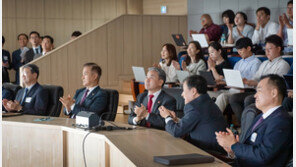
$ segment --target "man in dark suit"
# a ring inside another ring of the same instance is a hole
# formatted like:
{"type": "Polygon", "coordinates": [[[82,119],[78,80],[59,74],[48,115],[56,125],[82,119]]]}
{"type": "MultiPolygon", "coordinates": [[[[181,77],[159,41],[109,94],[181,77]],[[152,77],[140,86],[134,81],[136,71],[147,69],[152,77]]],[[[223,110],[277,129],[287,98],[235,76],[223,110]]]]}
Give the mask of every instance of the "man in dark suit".
{"type": "Polygon", "coordinates": [[[69,94],[68,97],[61,97],[60,100],[65,108],[64,109],[64,114],[66,115],[70,115],[71,118],[75,118],[77,114],[81,111],[87,111],[95,113],[100,117],[102,113],[106,111],[107,105],[107,99],[108,97],[107,92],[100,88],[99,83],[99,82],[102,72],[101,68],[96,64],[94,63],[86,63],[83,67],[82,79],[84,88],[78,89],[75,94],[73,100],[69,94]]]}
{"type": "MultiPolygon", "coordinates": [[[[14,98],[13,92],[11,90],[5,89],[2,85],[2,100],[5,99],[9,100],[13,100],[14,98]]],[[[6,112],[6,110],[2,104],[2,113],[5,112],[6,112]]]]}
{"type": "Polygon", "coordinates": [[[29,49],[27,46],[28,40],[28,36],[26,34],[22,33],[18,35],[17,39],[20,46],[20,48],[16,50],[12,53],[12,68],[16,71],[15,78],[15,84],[20,84],[19,77],[19,70],[22,65],[23,65],[22,60],[23,59],[25,54],[29,49]]]}
{"type": "Polygon", "coordinates": [[[45,35],[42,40],[42,45],[41,43],[42,47],[42,54],[39,54],[35,55],[33,59],[36,59],[42,56],[43,56],[49,52],[53,50],[54,46],[54,40],[51,36],[47,35],[45,35]]]}
{"type": "Polygon", "coordinates": [[[33,60],[35,55],[41,55],[42,53],[42,48],[40,44],[40,34],[38,32],[34,31],[32,31],[29,35],[29,40],[32,46],[33,47],[29,49],[26,53],[22,62],[24,64],[26,64],[33,60]]]}
{"type": "Polygon", "coordinates": [[[215,131],[223,131],[226,129],[227,125],[223,117],[222,113],[214,102],[207,93],[207,84],[206,80],[202,77],[197,75],[192,75],[185,80],[183,84],[183,91],[182,95],[185,100],[184,113],[184,117],[181,119],[176,118],[175,113],[162,106],[161,106],[159,110],[162,117],[165,118],[166,125],[165,130],[175,137],[181,137],[189,133],[188,141],[198,147],[204,149],[208,151],[217,151],[221,153],[225,153],[222,147],[219,146],[215,138],[215,131]]]}
{"type": "Polygon", "coordinates": [[[6,110],[10,112],[10,111],[14,111],[23,112],[24,114],[39,115],[45,115],[48,104],[48,99],[49,95],[48,93],[37,81],[39,74],[39,69],[36,65],[32,64],[28,64],[23,67],[23,74],[22,76],[25,87],[24,89],[19,90],[16,96],[15,101],[10,101],[6,99],[3,100],[3,104],[6,110]]]}
{"type": "Polygon", "coordinates": [[[155,128],[160,129],[164,129],[165,125],[165,123],[164,119],[160,116],[158,108],[161,106],[164,106],[170,109],[170,110],[174,110],[176,107],[176,99],[167,94],[162,90],[162,88],[166,80],[166,75],[165,73],[162,69],[158,68],[152,67],[148,69],[148,71],[147,76],[145,80],[145,87],[148,91],[138,95],[134,110],[130,115],[128,119],[128,123],[132,125],[137,125],[155,128]]]}
{"type": "Polygon", "coordinates": [[[216,137],[219,144],[229,153],[230,157],[236,158],[237,162],[242,166],[285,166],[292,153],[293,144],[292,137],[292,120],[288,113],[284,111],[281,105],[286,93],[286,87],[284,79],[279,76],[274,74],[270,74],[262,78],[258,84],[257,88],[257,92],[255,95],[256,101],[255,105],[263,113],[257,116],[248,130],[244,138],[239,139],[237,135],[236,138],[231,131],[227,129],[228,132],[216,132],[216,137]]]}
{"type": "MultiPolygon", "coordinates": [[[[4,49],[2,49],[2,83],[9,82],[10,82],[9,73],[8,74],[8,69],[11,69],[11,60],[9,51],[8,51],[4,49]]],[[[2,37],[2,48],[3,48],[5,41],[5,39],[3,35],[2,37]]]]}

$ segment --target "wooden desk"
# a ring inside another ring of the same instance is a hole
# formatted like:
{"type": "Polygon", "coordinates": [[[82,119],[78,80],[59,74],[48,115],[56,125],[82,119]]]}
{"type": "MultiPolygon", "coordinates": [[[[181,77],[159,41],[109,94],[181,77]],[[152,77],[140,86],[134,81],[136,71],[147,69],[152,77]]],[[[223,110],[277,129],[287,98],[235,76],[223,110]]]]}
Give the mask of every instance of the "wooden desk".
{"type": "MultiPolygon", "coordinates": [[[[3,128],[3,158],[3,166],[40,167],[56,167],[67,166],[80,167],[84,166],[82,150],[82,143],[83,139],[88,132],[83,130],[72,127],[74,120],[67,118],[55,118],[51,121],[35,122],[34,119],[42,117],[38,116],[23,115],[21,116],[3,118],[2,126],[3,128]]],[[[127,131],[120,130],[116,131],[106,131],[94,132],[87,137],[85,144],[85,154],[88,167],[99,166],[126,166],[130,167],[135,166],[164,166],[153,162],[153,156],[158,155],[167,155],[195,153],[210,155],[200,149],[181,139],[172,137],[171,135],[164,131],[139,127],[135,130],[127,131]]],[[[229,166],[218,159],[214,163],[194,165],[187,166],[229,166]]]]}

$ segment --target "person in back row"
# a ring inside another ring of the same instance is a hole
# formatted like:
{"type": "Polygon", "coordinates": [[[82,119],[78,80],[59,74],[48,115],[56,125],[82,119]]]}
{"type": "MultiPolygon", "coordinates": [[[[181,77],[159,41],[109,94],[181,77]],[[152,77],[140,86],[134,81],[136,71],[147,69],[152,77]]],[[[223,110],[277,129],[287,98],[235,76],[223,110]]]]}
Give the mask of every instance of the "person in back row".
{"type": "Polygon", "coordinates": [[[160,115],[158,108],[161,106],[165,106],[167,108],[171,110],[176,110],[176,102],[175,98],[169,95],[162,90],[162,88],[166,80],[166,74],[161,68],[152,67],[148,69],[147,76],[145,80],[145,88],[147,91],[137,96],[137,100],[135,104],[135,108],[129,116],[128,123],[132,125],[138,125],[143,126],[160,129],[164,130],[165,126],[165,121],[160,115]]]}
{"type": "Polygon", "coordinates": [[[23,60],[22,58],[22,63],[25,64],[26,64],[33,60],[35,55],[42,54],[42,48],[40,44],[41,38],[39,33],[35,31],[32,31],[29,35],[29,40],[32,46],[33,47],[29,49],[24,56],[23,60]]]}
{"type": "Polygon", "coordinates": [[[36,59],[42,56],[43,56],[49,52],[53,50],[54,46],[53,44],[54,40],[51,36],[47,35],[45,35],[42,40],[42,45],[41,43],[42,49],[42,54],[36,54],[34,57],[34,59],[36,59]]]}
{"type": "Polygon", "coordinates": [[[185,100],[184,115],[182,119],[177,118],[175,112],[165,106],[162,106],[159,108],[160,114],[165,120],[165,130],[173,136],[176,137],[181,137],[189,134],[187,140],[194,145],[207,151],[216,151],[226,154],[222,147],[219,146],[216,140],[215,135],[215,131],[225,131],[227,126],[227,125],[221,112],[207,93],[207,84],[206,80],[202,77],[198,75],[192,75],[185,79],[183,86],[183,91],[182,95],[185,100]]]}
{"type": "Polygon", "coordinates": [[[85,111],[92,112],[98,115],[99,117],[104,112],[106,112],[107,104],[107,100],[108,96],[106,91],[100,88],[99,83],[102,74],[102,70],[101,69],[97,64],[93,63],[87,63],[83,65],[82,78],[83,85],[85,88],[78,89],[75,94],[73,99],[69,94],[67,97],[61,97],[60,100],[64,107],[64,114],[70,116],[70,118],[76,118],[76,115],[81,111],[85,111]]]}
{"type": "Polygon", "coordinates": [[[28,64],[23,67],[23,71],[22,75],[23,81],[25,88],[23,88],[17,92],[16,97],[14,101],[5,99],[3,99],[3,105],[8,112],[14,111],[21,112],[25,114],[36,115],[44,115],[46,114],[46,110],[48,105],[49,97],[48,91],[43,88],[38,82],[39,72],[39,67],[34,64],[28,64]]]}

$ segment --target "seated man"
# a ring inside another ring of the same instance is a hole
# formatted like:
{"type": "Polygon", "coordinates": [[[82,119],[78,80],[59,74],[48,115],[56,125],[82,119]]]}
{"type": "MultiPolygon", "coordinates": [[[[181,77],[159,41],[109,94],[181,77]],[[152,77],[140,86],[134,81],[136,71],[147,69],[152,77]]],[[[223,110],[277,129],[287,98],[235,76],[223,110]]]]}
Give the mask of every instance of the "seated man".
{"type": "Polygon", "coordinates": [[[48,93],[37,81],[39,74],[39,67],[33,64],[28,64],[23,67],[23,72],[22,76],[25,87],[17,92],[16,96],[15,101],[10,101],[7,99],[3,99],[3,104],[5,108],[8,112],[14,111],[23,112],[24,114],[39,115],[45,115],[48,104],[49,93],[48,95],[48,93]]]}
{"type": "MultiPolygon", "coordinates": [[[[218,42],[221,36],[222,32],[222,30],[220,26],[213,23],[211,16],[208,14],[203,14],[201,17],[201,24],[203,28],[199,31],[200,34],[205,34],[206,38],[208,42],[208,43],[212,41],[216,41],[218,42]]],[[[196,32],[196,31],[190,30],[190,35],[198,32],[196,32]]]]}
{"type": "MultiPolygon", "coordinates": [[[[281,76],[287,74],[290,68],[289,64],[281,57],[281,51],[283,47],[283,42],[281,38],[276,35],[272,35],[266,38],[266,55],[268,59],[261,64],[258,70],[253,78],[249,80],[247,79],[244,80],[244,84],[251,86],[257,86],[257,84],[260,78],[265,75],[270,74],[276,74],[281,76]]],[[[239,93],[231,95],[229,99],[229,102],[233,111],[235,114],[239,123],[241,119],[241,115],[243,110],[245,98],[251,94],[253,98],[254,92],[247,92],[245,93],[239,93]]],[[[249,104],[253,102],[248,102],[249,104]]]]}
{"type": "MultiPolygon", "coordinates": [[[[236,42],[236,47],[240,56],[243,58],[235,64],[234,69],[240,71],[242,78],[244,78],[248,80],[253,79],[261,63],[261,61],[253,55],[252,51],[252,47],[253,45],[251,39],[245,37],[240,39],[236,42]]],[[[240,90],[231,88],[233,89],[229,89],[229,92],[225,92],[221,94],[217,97],[216,102],[215,102],[221,111],[223,112],[228,104],[229,104],[229,98],[232,94],[240,92],[240,90]]]]}
{"type": "Polygon", "coordinates": [[[165,128],[167,132],[168,132],[175,137],[181,137],[189,133],[189,142],[200,148],[207,150],[220,152],[225,153],[221,147],[217,143],[214,132],[219,131],[225,131],[227,126],[227,125],[221,112],[207,93],[207,84],[206,80],[202,77],[197,75],[192,75],[185,80],[183,84],[183,91],[182,95],[185,100],[184,113],[184,117],[181,119],[176,118],[175,113],[171,111],[164,106],[162,106],[159,108],[161,116],[165,119],[166,124],[165,128]]]}
{"type": "MultiPolygon", "coordinates": [[[[7,89],[5,89],[2,85],[2,100],[5,99],[9,100],[13,100],[14,99],[13,92],[7,89]]],[[[6,111],[3,105],[2,106],[2,113],[5,113],[6,111]]]]}
{"type": "Polygon", "coordinates": [[[221,146],[229,153],[230,157],[235,157],[238,162],[241,166],[284,166],[292,153],[292,136],[292,120],[288,113],[283,111],[282,102],[286,94],[286,87],[284,79],[277,75],[270,74],[261,79],[257,87],[257,93],[255,94],[256,102],[256,107],[262,111],[262,114],[257,116],[248,130],[245,138],[240,141],[238,136],[234,136],[231,130],[227,129],[228,133],[224,132],[216,132],[216,137],[219,144],[221,146]]]}
{"type": "Polygon", "coordinates": [[[83,85],[85,88],[78,89],[74,95],[74,99],[69,95],[66,97],[61,97],[60,100],[64,107],[64,114],[66,115],[70,115],[71,118],[75,118],[77,114],[81,111],[87,111],[96,113],[100,117],[102,113],[106,111],[107,105],[107,100],[108,96],[106,92],[100,88],[99,83],[100,78],[102,74],[102,70],[101,69],[97,64],[93,63],[87,63],[83,65],[82,79],[83,85]]]}
{"type": "Polygon", "coordinates": [[[47,35],[43,37],[41,45],[42,47],[42,54],[36,54],[34,57],[34,59],[36,59],[42,56],[43,56],[49,52],[53,50],[54,46],[53,44],[54,40],[51,36],[47,35]]]}
{"type": "Polygon", "coordinates": [[[162,88],[166,80],[166,74],[161,68],[152,67],[148,69],[147,76],[145,80],[145,89],[148,91],[138,95],[134,111],[130,115],[128,119],[128,123],[132,125],[137,125],[155,128],[164,130],[165,126],[165,120],[161,117],[158,109],[160,106],[164,106],[171,110],[176,110],[176,102],[175,98],[174,98],[163,91],[162,88]]]}

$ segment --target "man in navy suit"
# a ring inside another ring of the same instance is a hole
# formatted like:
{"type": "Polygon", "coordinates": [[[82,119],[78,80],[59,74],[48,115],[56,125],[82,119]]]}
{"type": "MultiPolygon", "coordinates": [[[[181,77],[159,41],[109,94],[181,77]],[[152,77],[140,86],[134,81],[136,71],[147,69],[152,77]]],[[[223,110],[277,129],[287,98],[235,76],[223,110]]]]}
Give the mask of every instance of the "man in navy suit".
{"type": "Polygon", "coordinates": [[[41,46],[40,43],[41,43],[40,40],[40,34],[38,32],[34,31],[32,31],[31,33],[30,31],[29,37],[30,39],[29,40],[32,46],[33,47],[29,49],[24,56],[24,57],[22,61],[24,61],[21,63],[26,64],[33,60],[35,55],[39,55],[42,54],[43,51],[41,46]]]}
{"type": "Polygon", "coordinates": [[[6,99],[3,100],[3,104],[6,110],[10,112],[13,111],[23,112],[24,114],[39,115],[45,115],[48,104],[48,99],[49,95],[48,93],[37,81],[39,74],[39,69],[36,65],[32,64],[28,64],[23,67],[23,74],[22,76],[25,87],[24,89],[19,90],[16,96],[15,101],[10,101],[6,99]]]}
{"type": "Polygon", "coordinates": [[[165,130],[175,137],[181,137],[185,135],[189,134],[188,141],[198,147],[206,150],[207,151],[211,151],[218,152],[226,154],[222,147],[219,146],[215,138],[214,131],[225,131],[227,126],[222,114],[218,107],[210,97],[207,93],[207,84],[206,80],[202,77],[197,75],[192,75],[185,80],[183,84],[183,91],[182,95],[185,100],[184,112],[184,116],[182,119],[178,119],[173,111],[168,110],[163,106],[160,107],[160,113],[163,118],[165,118],[166,125],[165,130]]]}
{"type": "Polygon", "coordinates": [[[138,95],[134,110],[130,115],[128,119],[128,123],[132,125],[137,125],[149,127],[153,128],[162,129],[164,130],[165,124],[165,123],[164,119],[160,116],[158,108],[161,106],[164,106],[172,110],[176,109],[176,102],[175,98],[169,95],[162,90],[162,88],[166,80],[166,75],[164,71],[162,69],[154,67],[152,67],[148,69],[148,71],[147,76],[145,80],[145,87],[148,91],[138,95]]]}
{"type": "Polygon", "coordinates": [[[107,92],[100,88],[99,83],[99,82],[102,72],[101,68],[96,64],[94,63],[86,63],[83,67],[82,79],[84,88],[79,89],[77,90],[73,99],[69,94],[68,97],[61,97],[60,100],[65,108],[64,109],[64,114],[66,115],[70,115],[71,118],[75,118],[77,114],[81,111],[87,111],[95,113],[100,117],[102,113],[106,111],[107,107],[107,99],[108,97],[107,92]]]}
{"type": "Polygon", "coordinates": [[[227,129],[228,132],[216,132],[216,137],[219,144],[229,153],[230,157],[236,158],[237,162],[242,166],[285,166],[292,153],[292,120],[288,113],[284,111],[281,105],[284,97],[286,96],[286,85],[283,78],[275,74],[271,74],[263,77],[258,84],[257,88],[257,92],[255,95],[256,100],[255,105],[263,113],[257,116],[248,130],[245,137],[239,140],[238,136],[235,137],[231,131],[227,129]]]}

